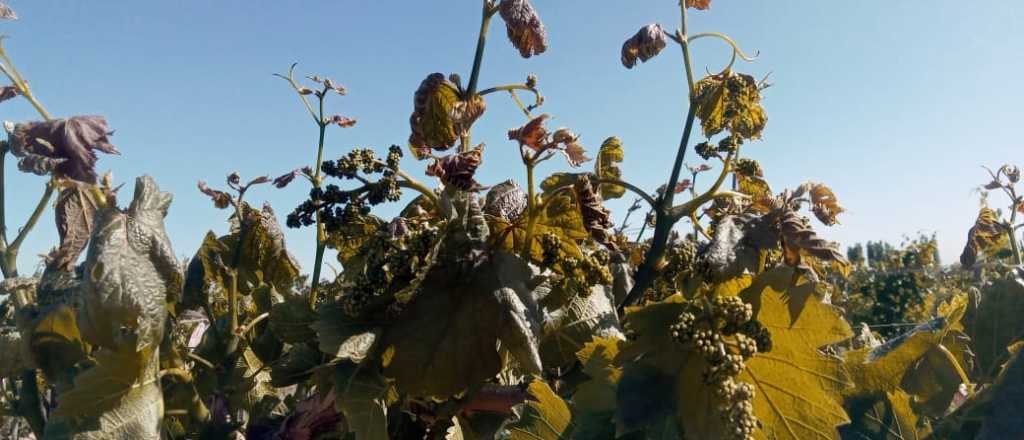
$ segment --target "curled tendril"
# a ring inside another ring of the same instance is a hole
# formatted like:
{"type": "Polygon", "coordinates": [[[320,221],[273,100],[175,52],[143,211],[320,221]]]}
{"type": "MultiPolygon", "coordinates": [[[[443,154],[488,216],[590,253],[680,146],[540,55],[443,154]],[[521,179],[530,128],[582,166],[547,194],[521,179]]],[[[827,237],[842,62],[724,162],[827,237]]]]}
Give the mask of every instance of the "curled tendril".
{"type": "Polygon", "coordinates": [[[748,62],[753,62],[759,57],[759,51],[755,52],[753,56],[747,55],[739,46],[737,42],[727,35],[717,32],[705,32],[699,33],[689,36],[683,36],[678,31],[676,35],[672,35],[666,34],[673,40],[680,44],[685,40],[689,42],[702,38],[710,37],[719,39],[725,42],[731,46],[733,50],[731,59],[727,66],[722,71],[724,72],[730,70],[738,59],[748,62]]]}

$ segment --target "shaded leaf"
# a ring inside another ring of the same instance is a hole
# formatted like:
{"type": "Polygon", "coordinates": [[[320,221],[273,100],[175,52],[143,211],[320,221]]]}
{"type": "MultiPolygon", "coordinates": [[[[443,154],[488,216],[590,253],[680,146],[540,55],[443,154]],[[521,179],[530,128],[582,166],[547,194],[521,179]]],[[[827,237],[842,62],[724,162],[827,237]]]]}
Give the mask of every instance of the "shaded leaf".
{"type": "Polygon", "coordinates": [[[344,362],[336,366],[335,379],[336,407],[344,414],[348,431],[354,434],[356,440],[365,440],[384,439],[388,438],[387,423],[388,404],[396,398],[393,391],[382,376],[365,366],[344,362]]]}
{"type": "Polygon", "coordinates": [[[625,339],[619,327],[618,320],[610,290],[605,286],[593,286],[591,293],[585,297],[574,296],[566,306],[551,313],[546,321],[543,336],[540,342],[540,350],[541,358],[546,369],[567,368],[577,360],[577,352],[593,339],[597,338],[608,339],[625,339]]]}
{"type": "Polygon", "coordinates": [[[537,324],[539,311],[532,301],[528,284],[532,275],[528,266],[516,257],[503,253],[496,253],[466,266],[448,265],[442,269],[434,268],[424,279],[418,292],[399,320],[383,330],[383,348],[394,355],[385,366],[385,375],[395,378],[403,391],[416,396],[452,396],[472,384],[492,377],[500,371],[502,364],[496,348],[497,341],[516,356],[520,366],[527,372],[540,372],[539,356],[536,352],[537,324]]]}

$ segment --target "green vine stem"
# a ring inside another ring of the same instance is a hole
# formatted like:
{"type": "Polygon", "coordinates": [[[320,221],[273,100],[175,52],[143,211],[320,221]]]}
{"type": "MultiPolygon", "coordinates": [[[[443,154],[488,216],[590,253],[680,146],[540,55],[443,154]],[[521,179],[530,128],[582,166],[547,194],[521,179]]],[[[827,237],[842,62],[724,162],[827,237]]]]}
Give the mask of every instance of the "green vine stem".
{"type": "MultiPolygon", "coordinates": [[[[34,228],[53,195],[57,183],[52,178],[47,183],[36,207],[11,244],[7,243],[7,229],[5,204],[6,200],[5,172],[0,171],[0,239],[0,270],[5,278],[18,277],[17,260],[20,247],[30,232],[34,228]]],[[[36,438],[42,438],[47,418],[44,402],[40,394],[37,374],[36,370],[26,370],[20,375],[22,384],[17,394],[16,412],[27,420],[36,438]]],[[[30,90],[28,83],[22,76],[2,45],[4,37],[0,37],[0,70],[18,90],[19,94],[31,104],[43,119],[49,121],[53,119],[51,115],[30,90]]],[[[0,167],[4,167],[8,149],[6,146],[0,153],[0,167]]]]}
{"type": "Polygon", "coordinates": [[[536,201],[534,175],[535,160],[527,159],[525,163],[527,171],[528,198],[527,202],[528,222],[525,234],[524,243],[521,252],[521,257],[525,260],[529,260],[531,255],[533,234],[536,224],[539,212],[536,208],[536,201]]]}
{"type": "MultiPolygon", "coordinates": [[[[498,10],[498,4],[490,0],[483,0],[482,15],[477,44],[474,54],[474,59],[471,71],[470,78],[466,91],[466,98],[471,97],[476,93],[482,61],[486,44],[487,36],[491,19],[498,10]]],[[[467,152],[471,147],[471,133],[468,128],[461,136],[461,144],[459,148],[459,152],[467,152]]]]}

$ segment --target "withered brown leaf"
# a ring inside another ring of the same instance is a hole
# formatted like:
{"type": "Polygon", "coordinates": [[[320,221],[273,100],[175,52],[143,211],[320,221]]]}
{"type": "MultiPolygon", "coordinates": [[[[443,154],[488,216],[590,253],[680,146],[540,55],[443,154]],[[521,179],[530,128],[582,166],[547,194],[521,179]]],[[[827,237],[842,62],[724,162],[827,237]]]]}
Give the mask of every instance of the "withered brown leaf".
{"type": "Polygon", "coordinates": [[[482,162],[482,155],[484,144],[479,144],[475,149],[435,159],[433,163],[427,167],[426,174],[437,177],[446,185],[455,187],[464,191],[475,191],[480,189],[481,185],[473,179],[476,170],[482,162]]]}
{"type": "Polygon", "coordinates": [[[838,224],[837,215],[845,211],[845,209],[839,205],[836,197],[832,190],[824,184],[816,183],[809,183],[809,193],[811,200],[812,210],[816,217],[824,224],[828,226],[832,226],[838,224]]]}
{"type": "Polygon", "coordinates": [[[10,134],[11,152],[19,159],[19,169],[41,175],[54,172],[72,179],[95,184],[97,176],[94,168],[97,158],[95,151],[99,151],[109,154],[121,154],[108,138],[113,133],[108,127],[105,118],[98,116],[77,116],[69,118],[16,124],[10,134]]]}
{"type": "Polygon", "coordinates": [[[685,0],[685,5],[687,8],[691,8],[699,10],[707,10],[710,6],[711,0],[685,0]]]}
{"type": "Polygon", "coordinates": [[[539,150],[544,147],[548,136],[548,132],[544,125],[545,121],[550,117],[548,114],[541,114],[520,127],[508,130],[508,138],[517,142],[534,150],[539,150]]]}
{"type": "Polygon", "coordinates": [[[580,174],[575,182],[573,187],[582,218],[584,226],[594,240],[611,250],[618,250],[617,246],[612,238],[611,230],[614,226],[610,219],[610,212],[603,205],[603,199],[592,184],[589,174],[580,174]]]}
{"type": "Polygon", "coordinates": [[[968,268],[972,267],[976,264],[978,255],[984,252],[995,249],[1003,245],[1007,240],[1007,235],[1004,228],[1001,224],[996,212],[988,207],[982,207],[974,224],[970,229],[968,233],[967,242],[960,257],[960,262],[964,268],[968,268]]]}
{"type": "Polygon", "coordinates": [[[667,42],[666,35],[660,24],[655,23],[644,26],[633,36],[624,42],[621,51],[621,62],[625,67],[630,69],[634,67],[638,61],[645,62],[657,55],[666,47],[667,42]]]}
{"type": "Polygon", "coordinates": [[[545,52],[547,48],[547,41],[546,30],[537,13],[529,0],[502,0],[499,11],[501,16],[506,23],[508,38],[525,59],[545,52]]]}

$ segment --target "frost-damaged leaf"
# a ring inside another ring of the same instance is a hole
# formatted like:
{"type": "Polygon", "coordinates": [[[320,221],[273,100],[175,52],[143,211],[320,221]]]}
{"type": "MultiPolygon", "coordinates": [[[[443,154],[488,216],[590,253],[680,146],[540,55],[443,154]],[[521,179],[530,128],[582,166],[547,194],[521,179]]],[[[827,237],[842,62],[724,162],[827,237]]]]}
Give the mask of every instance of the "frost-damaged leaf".
{"type": "Polygon", "coordinates": [[[575,428],[572,419],[572,414],[567,403],[560,397],[544,382],[540,380],[534,380],[528,387],[529,398],[526,403],[514,408],[514,416],[501,430],[503,438],[511,440],[568,440],[573,438],[572,434],[575,428]]]}
{"type": "Polygon", "coordinates": [[[534,55],[539,55],[547,50],[547,41],[546,30],[537,13],[529,0],[502,0],[499,9],[500,14],[506,24],[508,38],[524,58],[529,58],[534,55]]]}
{"type": "MultiPolygon", "coordinates": [[[[262,285],[272,286],[276,292],[290,292],[293,288],[295,279],[299,276],[299,266],[293,256],[287,251],[283,233],[270,206],[264,205],[262,211],[243,204],[242,209],[245,232],[238,260],[239,292],[248,296],[262,285]]],[[[200,307],[206,304],[216,304],[225,298],[230,278],[228,269],[236,257],[240,232],[237,218],[232,217],[232,230],[230,234],[217,238],[212,232],[208,232],[200,248],[189,264],[184,289],[183,307],[188,308],[200,307]]]]}
{"type": "Polygon", "coordinates": [[[1003,247],[1008,241],[1007,235],[995,211],[987,207],[981,207],[974,226],[969,230],[966,245],[960,257],[960,261],[963,267],[970,268],[974,266],[979,255],[988,253],[1003,247]]]}
{"type": "Polygon", "coordinates": [[[760,137],[767,121],[766,113],[760,104],[760,86],[753,76],[727,71],[720,74],[707,76],[696,84],[694,98],[697,117],[701,119],[702,128],[706,137],[710,138],[725,130],[742,139],[756,139],[760,137]]]}
{"type": "Polygon", "coordinates": [[[218,209],[226,209],[231,205],[232,201],[231,195],[223,191],[211,189],[205,181],[200,180],[197,184],[199,191],[210,198],[214,205],[218,209]]]}
{"type": "Polygon", "coordinates": [[[539,330],[539,309],[530,296],[531,269],[524,262],[509,254],[498,252],[464,262],[443,260],[428,273],[415,296],[398,321],[383,330],[383,350],[394,353],[385,366],[384,374],[395,379],[403,391],[414,396],[450,396],[460,392],[470,385],[493,377],[501,370],[502,362],[496,347],[498,342],[514,356],[525,372],[539,372],[541,368],[536,346],[539,330]]]}
{"type": "MultiPolygon", "coordinates": [[[[20,94],[20,92],[18,88],[14,86],[4,86],[0,88],[0,103],[14,98],[20,94]]],[[[0,14],[2,14],[3,5],[0,3],[0,14]]]]}
{"type": "Polygon", "coordinates": [[[348,431],[354,434],[356,440],[388,439],[387,422],[387,406],[398,398],[394,390],[379,373],[367,366],[343,362],[336,367],[335,382],[336,407],[344,414],[348,431]]]}
{"type": "MultiPolygon", "coordinates": [[[[556,173],[544,180],[540,185],[543,191],[542,198],[558,197],[549,203],[544,211],[539,213],[534,230],[534,240],[531,247],[531,261],[540,262],[543,258],[543,250],[536,238],[546,234],[553,234],[561,240],[563,250],[568,256],[577,257],[583,256],[577,244],[588,237],[589,233],[584,226],[581,212],[572,196],[566,191],[555,193],[553,191],[573,185],[580,175],[567,173],[556,173]]],[[[524,217],[515,222],[511,222],[496,218],[488,218],[492,233],[490,239],[492,245],[517,253],[524,246],[526,225],[524,217]]]]}
{"type": "Polygon", "coordinates": [[[48,266],[56,270],[68,271],[72,270],[80,255],[85,249],[93,228],[95,213],[101,203],[97,200],[98,188],[91,185],[71,181],[60,193],[57,200],[54,214],[60,242],[59,247],[48,255],[48,266]]]}
{"type": "Polygon", "coordinates": [[[787,265],[799,268],[802,264],[802,253],[806,253],[818,259],[825,261],[834,261],[844,265],[848,264],[834,243],[820,238],[812,228],[807,218],[800,215],[795,211],[789,210],[782,217],[780,229],[784,258],[787,265]]]}
{"type": "Polygon", "coordinates": [[[78,324],[86,341],[93,344],[121,351],[130,346],[136,351],[158,346],[163,335],[167,300],[175,298],[182,284],[182,275],[164,228],[163,220],[171,201],[171,194],[160,191],[150,176],[143,176],[136,180],[134,199],[128,209],[106,208],[98,212],[94,232],[84,267],[84,278],[81,290],[82,305],[78,310],[78,324]]]}
{"type": "Polygon", "coordinates": [[[116,147],[110,143],[108,138],[112,133],[103,117],[99,116],[77,116],[69,118],[16,124],[10,136],[11,152],[19,159],[19,169],[41,175],[54,172],[72,179],[88,183],[95,183],[97,178],[95,167],[97,159],[95,151],[99,151],[109,154],[120,154],[116,147]]]}
{"type": "Polygon", "coordinates": [[[77,322],[84,340],[100,347],[94,354],[96,364],[75,376],[73,388],[60,393],[55,417],[66,417],[75,438],[133,439],[159,437],[163,402],[158,376],[160,342],[163,338],[168,296],[174,297],[181,286],[181,273],[163,225],[172,195],[159,190],[152,178],[144,176],[136,180],[135,195],[128,209],[105,208],[99,212],[85,264],[77,322]],[[79,424],[84,417],[92,419],[91,424],[79,424]]]}
{"type": "Polygon", "coordinates": [[[622,46],[621,55],[621,62],[625,67],[630,69],[634,67],[638,61],[645,62],[657,55],[666,47],[667,42],[666,35],[660,24],[655,23],[644,26],[632,37],[626,40],[622,46]]]}
{"type": "Polygon", "coordinates": [[[528,204],[526,192],[513,180],[507,180],[494,186],[486,194],[483,212],[488,215],[510,222],[517,220],[525,210],[528,204]]]}
{"type": "Polygon", "coordinates": [[[550,117],[547,113],[535,117],[522,126],[508,131],[508,139],[517,141],[522,146],[526,146],[534,150],[539,150],[544,147],[548,137],[548,132],[544,125],[545,121],[550,117]]]}
{"type": "Polygon", "coordinates": [[[707,10],[710,6],[711,0],[685,0],[685,7],[690,8],[701,10],[707,10]]]}
{"type": "Polygon", "coordinates": [[[583,174],[578,177],[573,187],[584,227],[588,232],[591,238],[613,251],[619,250],[613,239],[611,231],[614,226],[610,219],[610,211],[603,206],[603,200],[591,183],[589,175],[583,174]]]}
{"type": "Polygon", "coordinates": [[[818,220],[828,226],[832,226],[838,224],[837,215],[845,211],[838,203],[837,199],[833,191],[824,184],[816,183],[809,183],[809,193],[811,200],[812,210],[818,220]]]}
{"type": "MultiPolygon", "coordinates": [[[[602,144],[598,153],[597,160],[595,164],[595,173],[598,178],[619,180],[622,176],[622,172],[618,164],[624,160],[624,150],[621,141],[616,137],[609,137],[602,144]]],[[[623,196],[625,192],[625,188],[619,185],[601,184],[598,189],[603,199],[608,200],[619,198],[623,196]]]]}
{"type": "Polygon", "coordinates": [[[484,144],[480,144],[473,149],[434,159],[433,163],[427,167],[426,172],[428,176],[438,177],[445,185],[457,188],[464,191],[478,191],[483,187],[474,178],[475,171],[481,163],[484,144]]]}
{"type": "Polygon", "coordinates": [[[413,155],[418,159],[422,159],[429,155],[430,149],[445,150],[452,147],[458,138],[458,134],[452,118],[452,112],[459,99],[457,86],[446,79],[442,73],[432,73],[422,81],[414,96],[414,110],[410,118],[411,134],[408,141],[413,155]]]}
{"type": "Polygon", "coordinates": [[[979,370],[984,377],[993,377],[999,367],[1009,355],[1005,348],[1024,334],[1024,320],[1020,319],[1020,314],[1024,307],[1024,281],[1016,277],[1008,279],[998,280],[982,289],[980,301],[970,320],[966,321],[966,333],[970,336],[972,351],[976,354],[979,370]]]}
{"type": "Polygon", "coordinates": [[[570,166],[575,168],[592,159],[586,155],[586,149],[579,144],[579,136],[568,129],[563,127],[555,131],[552,136],[552,141],[564,145],[563,149],[560,150],[570,166]]]}
{"type": "Polygon", "coordinates": [[[548,369],[570,367],[577,359],[577,352],[594,338],[617,339],[625,339],[620,327],[609,287],[597,285],[592,287],[590,294],[584,297],[574,296],[567,305],[551,313],[545,325],[544,333],[540,343],[540,352],[543,365],[548,369]]]}
{"type": "Polygon", "coordinates": [[[10,8],[6,3],[0,3],[0,19],[5,20],[17,20],[18,17],[14,10],[10,8]]]}
{"type": "Polygon", "coordinates": [[[757,354],[747,362],[747,369],[737,377],[741,380],[754,385],[756,392],[753,403],[755,414],[762,424],[759,437],[785,439],[838,438],[836,427],[850,420],[840,404],[842,391],[849,386],[841,360],[821,353],[819,348],[840,342],[852,336],[852,331],[835,308],[815,297],[811,283],[792,286],[793,270],[776,269],[758,276],[750,287],[739,295],[754,307],[755,318],[771,332],[772,348],[770,352],[757,354]],[[798,309],[794,309],[794,302],[799,303],[798,298],[807,295],[806,299],[798,309]]]}

